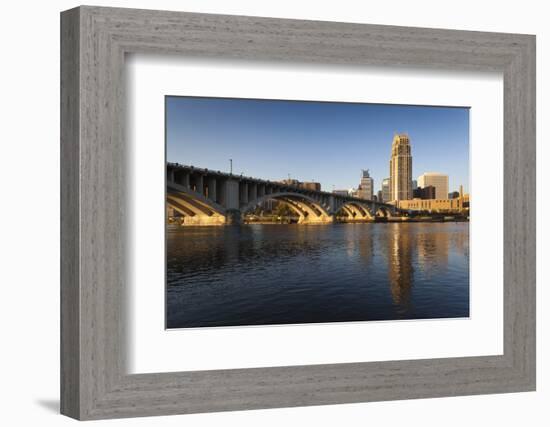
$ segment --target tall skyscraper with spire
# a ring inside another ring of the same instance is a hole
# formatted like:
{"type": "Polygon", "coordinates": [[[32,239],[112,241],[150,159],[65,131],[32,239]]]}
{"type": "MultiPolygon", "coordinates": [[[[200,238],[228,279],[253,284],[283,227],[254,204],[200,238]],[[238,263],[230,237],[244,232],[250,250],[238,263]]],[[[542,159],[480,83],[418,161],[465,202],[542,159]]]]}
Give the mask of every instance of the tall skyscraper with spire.
{"type": "Polygon", "coordinates": [[[390,195],[392,201],[407,200],[412,199],[413,192],[412,185],[412,159],[410,142],[407,134],[395,134],[393,139],[390,162],[390,195]]]}

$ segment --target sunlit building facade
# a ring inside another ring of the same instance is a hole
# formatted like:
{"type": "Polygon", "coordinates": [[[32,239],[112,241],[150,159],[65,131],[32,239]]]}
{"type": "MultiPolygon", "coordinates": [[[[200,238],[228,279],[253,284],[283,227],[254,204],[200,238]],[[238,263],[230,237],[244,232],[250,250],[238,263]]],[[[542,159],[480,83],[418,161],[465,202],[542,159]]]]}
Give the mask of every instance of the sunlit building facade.
{"type": "Polygon", "coordinates": [[[382,194],[382,197],[380,201],[384,202],[388,202],[391,201],[390,179],[391,178],[386,178],[382,180],[381,190],[382,194]]]}
{"type": "Polygon", "coordinates": [[[374,180],[370,176],[368,168],[367,170],[362,170],[362,172],[360,184],[357,190],[357,197],[368,200],[373,200],[373,194],[374,180]]]}
{"type": "Polygon", "coordinates": [[[423,188],[430,186],[435,187],[435,199],[448,199],[448,175],[443,174],[434,172],[425,173],[418,177],[418,187],[423,188]]]}
{"type": "Polygon", "coordinates": [[[408,200],[412,198],[412,159],[410,142],[407,134],[396,134],[393,139],[390,163],[390,197],[392,201],[408,200]]]}
{"type": "Polygon", "coordinates": [[[396,205],[403,210],[433,213],[469,213],[469,194],[463,194],[463,189],[460,185],[459,197],[450,199],[447,198],[443,199],[421,199],[417,198],[410,200],[399,201],[396,205]]]}

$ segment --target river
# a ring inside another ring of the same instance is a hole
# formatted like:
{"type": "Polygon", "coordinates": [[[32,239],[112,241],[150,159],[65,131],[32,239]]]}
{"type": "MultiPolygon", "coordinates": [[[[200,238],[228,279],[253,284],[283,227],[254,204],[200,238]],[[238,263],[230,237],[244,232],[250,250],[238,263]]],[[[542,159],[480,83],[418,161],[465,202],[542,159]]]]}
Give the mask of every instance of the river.
{"type": "Polygon", "coordinates": [[[168,328],[177,328],[384,320],[469,317],[469,223],[358,223],[323,225],[257,225],[197,227],[167,226],[166,315],[168,328]]]}

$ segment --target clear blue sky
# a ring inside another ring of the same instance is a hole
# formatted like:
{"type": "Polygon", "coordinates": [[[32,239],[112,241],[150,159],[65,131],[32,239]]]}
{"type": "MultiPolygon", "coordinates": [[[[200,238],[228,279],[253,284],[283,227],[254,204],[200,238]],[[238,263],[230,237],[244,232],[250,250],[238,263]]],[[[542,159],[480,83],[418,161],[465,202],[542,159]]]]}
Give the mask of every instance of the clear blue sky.
{"type": "Polygon", "coordinates": [[[463,108],[292,101],[208,98],[179,97],[166,97],[166,117],[167,161],[216,170],[229,171],[229,158],[233,159],[233,173],[273,180],[291,178],[303,181],[319,181],[323,190],[355,188],[359,184],[361,169],[369,169],[374,180],[375,192],[380,189],[382,179],[389,176],[389,162],[392,140],[395,131],[409,133],[413,159],[413,180],[425,172],[440,172],[449,175],[449,191],[457,190],[461,183],[468,192],[469,170],[469,108],[463,108]]]}

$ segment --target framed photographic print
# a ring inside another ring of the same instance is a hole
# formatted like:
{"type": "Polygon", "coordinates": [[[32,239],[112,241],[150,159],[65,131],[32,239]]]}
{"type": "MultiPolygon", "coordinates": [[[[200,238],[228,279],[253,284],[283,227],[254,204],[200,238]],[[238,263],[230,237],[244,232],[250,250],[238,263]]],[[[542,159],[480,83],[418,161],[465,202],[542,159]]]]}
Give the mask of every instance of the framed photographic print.
{"type": "Polygon", "coordinates": [[[61,13],[62,218],[61,391],[62,413],[78,419],[98,419],[535,390],[535,36],[83,6],[61,13]]]}

